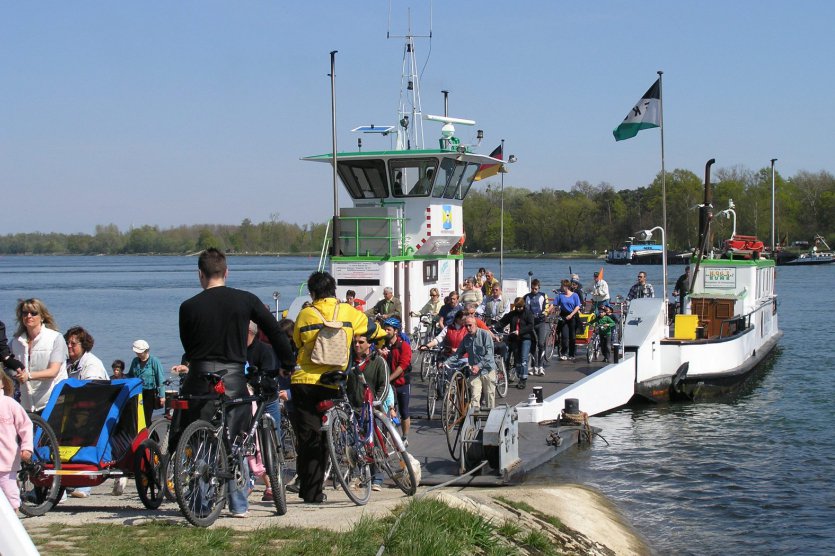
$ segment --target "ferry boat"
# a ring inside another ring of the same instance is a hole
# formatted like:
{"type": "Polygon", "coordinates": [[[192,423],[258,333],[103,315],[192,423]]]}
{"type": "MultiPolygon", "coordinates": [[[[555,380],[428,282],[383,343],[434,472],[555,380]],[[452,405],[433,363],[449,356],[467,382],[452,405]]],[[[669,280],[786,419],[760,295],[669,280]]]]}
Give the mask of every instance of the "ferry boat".
{"type": "Polygon", "coordinates": [[[775,287],[776,265],[774,260],[761,256],[764,245],[755,238],[734,234],[725,244],[725,250],[717,255],[709,249],[712,215],[709,173],[712,160],[706,165],[705,198],[700,217],[699,249],[690,261],[693,271],[684,314],[676,315],[672,324],[668,318],[666,297],[637,299],[630,303],[623,324],[622,349],[615,349],[615,361],[549,397],[540,404],[523,405],[518,408],[520,422],[540,422],[557,418],[568,400],[579,400],[580,409],[590,415],[598,415],[635,402],[665,402],[681,398],[697,400],[731,394],[751,377],[754,370],[774,348],[782,335],[778,325],[778,305],[775,287]]]}

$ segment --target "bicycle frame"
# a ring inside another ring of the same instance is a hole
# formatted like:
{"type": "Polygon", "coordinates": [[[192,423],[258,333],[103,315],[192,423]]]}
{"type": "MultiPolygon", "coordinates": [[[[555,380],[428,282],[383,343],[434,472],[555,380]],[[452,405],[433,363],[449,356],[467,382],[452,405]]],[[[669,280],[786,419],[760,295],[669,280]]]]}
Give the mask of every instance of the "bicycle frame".
{"type": "MultiPolygon", "coordinates": [[[[178,409],[187,409],[189,400],[206,400],[220,402],[211,424],[217,423],[215,436],[225,445],[230,472],[230,476],[218,478],[228,481],[235,480],[238,488],[244,488],[243,479],[244,475],[241,471],[244,457],[256,455],[256,440],[262,418],[267,418],[274,430],[276,430],[273,417],[265,412],[268,398],[261,394],[257,394],[232,398],[226,396],[223,384],[219,377],[207,376],[215,391],[216,395],[180,395],[176,398],[174,407],[178,409]],[[228,423],[229,408],[256,402],[256,410],[251,419],[251,423],[248,431],[242,431],[235,439],[231,438],[228,423]]],[[[278,450],[279,461],[283,460],[283,450],[278,450]]],[[[276,434],[276,440],[280,449],[281,440],[276,434]]]]}

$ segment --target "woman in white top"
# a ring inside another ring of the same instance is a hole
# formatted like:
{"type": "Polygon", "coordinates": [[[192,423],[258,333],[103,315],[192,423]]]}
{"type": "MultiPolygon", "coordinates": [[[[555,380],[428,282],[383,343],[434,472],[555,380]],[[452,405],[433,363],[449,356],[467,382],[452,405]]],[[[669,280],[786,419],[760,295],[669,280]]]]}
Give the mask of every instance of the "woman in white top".
{"type": "Polygon", "coordinates": [[[42,301],[33,298],[19,301],[15,311],[18,325],[11,347],[16,358],[24,364],[24,368],[18,371],[15,377],[20,384],[21,394],[21,404],[26,410],[39,412],[44,408],[48,401],[54,385],[67,377],[66,363],[68,356],[67,345],[53,318],[42,301]]]}
{"type": "Polygon", "coordinates": [[[83,327],[75,326],[68,329],[64,336],[67,343],[68,352],[67,371],[69,377],[84,380],[109,380],[108,374],[101,360],[91,352],[94,345],[94,339],[83,327]]]}

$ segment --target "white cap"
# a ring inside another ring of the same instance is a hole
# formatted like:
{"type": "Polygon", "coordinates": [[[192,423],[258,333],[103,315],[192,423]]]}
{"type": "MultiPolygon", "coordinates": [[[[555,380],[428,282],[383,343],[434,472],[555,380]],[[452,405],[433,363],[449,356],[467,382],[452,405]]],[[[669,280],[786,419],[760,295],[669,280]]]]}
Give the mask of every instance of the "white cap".
{"type": "Polygon", "coordinates": [[[133,344],[132,348],[135,353],[139,354],[149,350],[150,347],[147,341],[139,339],[141,340],[136,340],[133,344]]]}

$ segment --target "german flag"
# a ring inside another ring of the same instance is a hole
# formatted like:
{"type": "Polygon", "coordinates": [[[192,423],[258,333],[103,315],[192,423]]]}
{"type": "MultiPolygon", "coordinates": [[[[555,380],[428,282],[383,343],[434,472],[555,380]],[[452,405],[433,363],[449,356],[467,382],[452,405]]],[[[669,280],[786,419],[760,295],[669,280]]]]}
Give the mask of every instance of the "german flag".
{"type": "MultiPolygon", "coordinates": [[[[474,178],[474,181],[478,181],[498,174],[501,168],[502,164],[481,164],[474,178]]],[[[492,158],[503,160],[502,145],[501,144],[489,155],[492,158]]]]}

